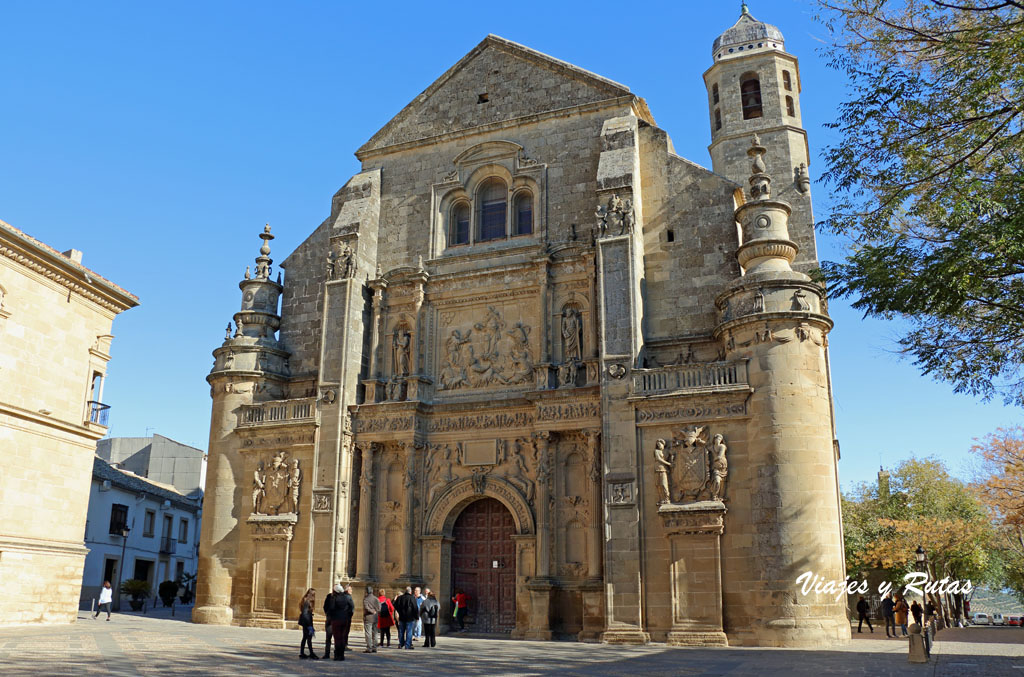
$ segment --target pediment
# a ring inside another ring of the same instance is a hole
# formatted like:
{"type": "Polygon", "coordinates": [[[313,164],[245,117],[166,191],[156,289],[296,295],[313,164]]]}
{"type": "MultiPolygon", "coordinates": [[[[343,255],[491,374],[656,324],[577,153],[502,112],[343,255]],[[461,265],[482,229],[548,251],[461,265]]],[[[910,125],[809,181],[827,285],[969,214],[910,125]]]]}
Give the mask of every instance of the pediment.
{"type": "Polygon", "coordinates": [[[357,157],[388,147],[482,126],[632,95],[627,87],[557,59],[496,36],[490,35],[412,101],[356,152],[357,157]]]}
{"type": "Polygon", "coordinates": [[[517,157],[519,153],[523,150],[522,146],[516,143],[507,141],[490,141],[475,145],[467,149],[454,158],[454,164],[460,167],[486,163],[498,160],[517,157]]]}

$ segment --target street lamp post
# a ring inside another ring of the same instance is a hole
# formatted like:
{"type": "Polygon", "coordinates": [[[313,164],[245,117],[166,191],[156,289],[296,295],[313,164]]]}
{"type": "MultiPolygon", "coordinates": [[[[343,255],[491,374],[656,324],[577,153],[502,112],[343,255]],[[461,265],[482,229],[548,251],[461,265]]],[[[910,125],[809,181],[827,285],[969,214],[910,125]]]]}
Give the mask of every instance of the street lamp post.
{"type": "Polygon", "coordinates": [[[922,596],[923,598],[923,610],[924,626],[922,629],[924,635],[925,643],[926,653],[930,655],[931,641],[931,625],[928,610],[929,606],[927,588],[929,580],[929,573],[927,563],[926,552],[920,544],[915,552],[917,562],[922,568],[925,578],[925,583],[922,596]]]}
{"type": "Polygon", "coordinates": [[[127,526],[122,526],[121,530],[121,534],[123,538],[122,549],[122,556],[119,565],[116,593],[117,592],[116,602],[115,606],[117,611],[121,611],[121,594],[120,590],[123,579],[123,573],[125,558],[125,553],[127,540],[130,530],[127,526]]]}

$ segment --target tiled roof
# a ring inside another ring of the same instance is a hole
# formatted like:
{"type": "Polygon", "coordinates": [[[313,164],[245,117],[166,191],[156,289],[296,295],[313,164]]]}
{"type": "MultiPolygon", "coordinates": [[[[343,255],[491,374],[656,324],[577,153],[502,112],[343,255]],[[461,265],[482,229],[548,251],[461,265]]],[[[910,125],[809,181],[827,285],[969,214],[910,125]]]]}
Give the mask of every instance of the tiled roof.
{"type": "Polygon", "coordinates": [[[133,492],[144,492],[155,498],[162,500],[169,500],[179,508],[187,510],[194,510],[201,506],[201,500],[189,498],[169,485],[158,483],[125,470],[116,468],[108,463],[98,456],[94,456],[94,462],[93,477],[100,480],[109,480],[111,485],[133,492]]]}

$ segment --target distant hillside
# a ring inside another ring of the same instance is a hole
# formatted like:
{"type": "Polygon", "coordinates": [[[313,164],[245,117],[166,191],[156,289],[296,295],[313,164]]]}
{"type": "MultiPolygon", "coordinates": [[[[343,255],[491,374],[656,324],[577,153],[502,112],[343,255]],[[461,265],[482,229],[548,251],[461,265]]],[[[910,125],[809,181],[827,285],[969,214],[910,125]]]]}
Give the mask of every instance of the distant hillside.
{"type": "Polygon", "coordinates": [[[975,590],[971,599],[971,614],[976,612],[1008,614],[1024,614],[1024,607],[1017,598],[1012,595],[980,587],[975,590]]]}

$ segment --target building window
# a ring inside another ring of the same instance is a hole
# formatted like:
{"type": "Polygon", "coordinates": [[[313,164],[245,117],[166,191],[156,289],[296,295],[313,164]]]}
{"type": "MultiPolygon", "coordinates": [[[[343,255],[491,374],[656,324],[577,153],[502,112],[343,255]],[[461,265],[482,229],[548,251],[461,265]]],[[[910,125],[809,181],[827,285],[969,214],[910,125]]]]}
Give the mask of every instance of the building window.
{"type": "Polygon", "coordinates": [[[757,75],[752,73],[748,73],[741,77],[741,96],[743,115],[743,119],[753,119],[762,117],[762,102],[760,84],[757,75]]]}
{"type": "Polygon", "coordinates": [[[113,504],[111,508],[111,512],[109,528],[109,533],[114,534],[121,535],[123,530],[127,527],[128,509],[127,505],[117,504],[113,504]]]}
{"type": "Polygon", "coordinates": [[[470,227],[470,216],[471,212],[468,204],[464,202],[460,202],[455,205],[452,210],[450,233],[450,245],[460,245],[469,243],[470,227]]]}
{"type": "Polygon", "coordinates": [[[146,510],[145,514],[143,536],[146,537],[154,537],[155,519],[155,511],[151,510],[146,510]]]}
{"type": "Polygon", "coordinates": [[[783,83],[785,91],[792,91],[791,76],[789,71],[785,70],[782,72],[783,78],[783,83]]]}
{"type": "Polygon", "coordinates": [[[515,210],[514,235],[523,235],[532,234],[533,230],[533,197],[531,193],[527,191],[522,191],[516,195],[515,202],[515,210]]]}
{"type": "Polygon", "coordinates": [[[178,542],[183,544],[188,542],[188,527],[189,523],[187,519],[182,518],[179,522],[179,529],[178,542]]]}
{"type": "Polygon", "coordinates": [[[504,238],[506,234],[506,223],[507,189],[504,183],[499,179],[489,179],[481,186],[479,194],[479,220],[478,241],[485,241],[504,238]]]}
{"type": "Polygon", "coordinates": [[[719,94],[719,88],[716,82],[712,87],[712,104],[718,104],[720,99],[719,94]]]}
{"type": "Polygon", "coordinates": [[[785,96],[786,103],[786,107],[787,115],[791,117],[795,117],[795,113],[794,102],[793,97],[789,96],[785,96]]]}
{"type": "Polygon", "coordinates": [[[715,130],[721,130],[722,126],[721,114],[720,109],[716,109],[714,113],[715,125],[715,130]]]}

